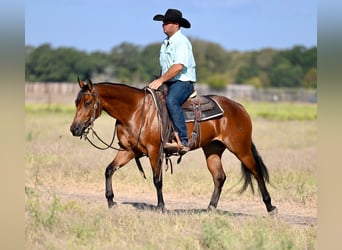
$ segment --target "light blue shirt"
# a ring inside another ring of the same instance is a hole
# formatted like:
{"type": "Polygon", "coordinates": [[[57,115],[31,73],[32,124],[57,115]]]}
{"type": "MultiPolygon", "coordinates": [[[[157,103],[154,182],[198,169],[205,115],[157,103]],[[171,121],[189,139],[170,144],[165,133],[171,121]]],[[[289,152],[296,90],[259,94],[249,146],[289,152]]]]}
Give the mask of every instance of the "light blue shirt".
{"type": "Polygon", "coordinates": [[[196,82],[196,68],[195,70],[196,65],[192,50],[192,46],[189,40],[186,36],[182,34],[179,29],[173,36],[169,38],[167,37],[163,42],[161,46],[160,53],[160,62],[162,73],[163,74],[174,64],[183,64],[183,70],[176,76],[169,81],[174,81],[178,80],[185,81],[191,81],[196,82]]]}

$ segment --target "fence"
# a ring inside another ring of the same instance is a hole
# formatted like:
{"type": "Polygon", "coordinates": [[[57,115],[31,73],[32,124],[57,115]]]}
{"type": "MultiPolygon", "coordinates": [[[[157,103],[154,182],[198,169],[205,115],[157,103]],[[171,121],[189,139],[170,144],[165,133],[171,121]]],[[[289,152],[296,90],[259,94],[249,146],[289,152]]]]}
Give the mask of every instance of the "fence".
{"type": "MultiPolygon", "coordinates": [[[[282,88],[277,88],[257,89],[252,86],[247,85],[229,84],[226,88],[218,90],[212,89],[207,84],[196,84],[195,88],[200,95],[214,94],[227,96],[238,101],[255,101],[288,102],[310,102],[317,103],[317,89],[306,89],[290,88],[286,89],[282,88]]],[[[73,103],[79,90],[79,87],[77,83],[25,83],[25,103],[73,103]]],[[[133,85],[136,87],[142,88],[146,85],[133,85]]]]}

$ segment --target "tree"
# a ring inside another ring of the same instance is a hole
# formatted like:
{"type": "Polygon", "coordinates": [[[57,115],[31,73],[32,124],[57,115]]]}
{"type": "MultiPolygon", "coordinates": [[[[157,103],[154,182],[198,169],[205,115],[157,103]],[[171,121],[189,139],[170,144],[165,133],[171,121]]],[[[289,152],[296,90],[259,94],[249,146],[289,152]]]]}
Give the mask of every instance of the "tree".
{"type": "Polygon", "coordinates": [[[260,72],[260,68],[259,68],[254,64],[249,64],[245,66],[242,66],[239,70],[235,79],[236,83],[241,83],[239,84],[246,83],[247,80],[258,76],[260,72]]]}
{"type": "Polygon", "coordinates": [[[214,75],[210,75],[212,76],[208,77],[207,84],[208,84],[210,88],[215,89],[217,90],[222,89],[226,86],[225,78],[224,75],[220,74],[216,74],[214,75]]]}
{"type": "Polygon", "coordinates": [[[219,74],[223,75],[229,67],[230,59],[229,54],[219,45],[211,42],[207,42],[200,40],[193,40],[192,43],[194,56],[196,61],[196,65],[197,79],[202,82],[207,82],[209,77],[213,75],[219,74]]]}
{"type": "Polygon", "coordinates": [[[154,43],[144,47],[139,58],[139,73],[143,82],[150,82],[156,77],[160,75],[159,51],[161,45],[158,43],[154,43]]]}
{"type": "Polygon", "coordinates": [[[311,68],[306,74],[304,78],[304,87],[309,88],[317,88],[317,69],[315,68],[311,68]]]}
{"type": "Polygon", "coordinates": [[[110,56],[109,56],[115,70],[114,71],[114,77],[119,78],[117,79],[121,82],[126,83],[130,82],[130,79],[133,79],[137,77],[138,69],[138,65],[137,63],[139,56],[140,51],[138,46],[134,45],[130,43],[125,42],[118,45],[120,46],[114,47],[111,51],[110,56]]]}
{"type": "Polygon", "coordinates": [[[277,87],[298,87],[302,86],[303,72],[300,66],[292,66],[289,62],[285,62],[283,63],[277,64],[271,73],[270,77],[271,83],[272,86],[277,87]]]}
{"type": "MultiPolygon", "coordinates": [[[[251,84],[257,87],[265,87],[269,86],[280,87],[300,87],[317,88],[317,46],[308,49],[302,46],[294,46],[293,48],[284,50],[264,49],[260,51],[245,52],[233,51],[227,51],[217,44],[197,39],[191,39],[196,62],[197,82],[210,84],[214,88],[220,88],[234,82],[241,84],[251,84]]],[[[125,83],[147,83],[160,74],[159,55],[160,43],[155,43],[142,47],[126,42],[112,48],[109,53],[96,52],[88,53],[71,48],[62,47],[54,49],[48,44],[43,44],[36,48],[32,46],[26,46],[26,62],[25,76],[27,81],[58,82],[75,81],[79,77],[85,79],[89,77],[94,77],[98,79],[113,80],[125,83]]]]}
{"type": "Polygon", "coordinates": [[[33,50],[26,54],[26,79],[33,81],[56,82],[75,81],[78,76],[82,78],[89,78],[96,68],[96,64],[88,59],[90,58],[85,52],[81,52],[76,50],[72,48],[62,48],[52,49],[49,44],[43,44],[43,45],[34,50],[33,50]]]}

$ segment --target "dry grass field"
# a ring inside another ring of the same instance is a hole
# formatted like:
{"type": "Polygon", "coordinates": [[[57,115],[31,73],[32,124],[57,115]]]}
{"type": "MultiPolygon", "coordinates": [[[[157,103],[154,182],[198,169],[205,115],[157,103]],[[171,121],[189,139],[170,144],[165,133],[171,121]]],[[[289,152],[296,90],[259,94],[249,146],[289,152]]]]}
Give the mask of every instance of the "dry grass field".
{"type": "MultiPolygon", "coordinates": [[[[223,158],[224,169],[227,177],[216,212],[205,212],[214,187],[211,176],[206,167],[202,150],[197,150],[186,154],[180,164],[176,165],[177,158],[173,158],[173,174],[164,171],[164,198],[168,212],[163,214],[155,211],[156,195],[149,164],[146,158],[142,160],[147,179],[142,179],[133,160],[113,175],[113,187],[118,207],[108,210],[104,193],[104,169],[116,154],[114,150],[100,151],[85,141],[72,136],[69,129],[74,113],[68,109],[64,111],[59,109],[42,111],[33,107],[26,109],[25,198],[26,249],[315,249],[317,230],[317,126],[315,120],[296,120],[266,119],[259,116],[252,117],[254,126],[253,137],[257,148],[269,170],[271,182],[268,186],[274,204],[278,207],[279,213],[277,217],[269,217],[258,193],[253,195],[249,189],[243,194],[238,192],[242,185],[239,161],[231,153],[225,152],[223,158]]],[[[102,138],[109,142],[113,132],[114,120],[104,113],[95,123],[95,129],[102,138]]]]}

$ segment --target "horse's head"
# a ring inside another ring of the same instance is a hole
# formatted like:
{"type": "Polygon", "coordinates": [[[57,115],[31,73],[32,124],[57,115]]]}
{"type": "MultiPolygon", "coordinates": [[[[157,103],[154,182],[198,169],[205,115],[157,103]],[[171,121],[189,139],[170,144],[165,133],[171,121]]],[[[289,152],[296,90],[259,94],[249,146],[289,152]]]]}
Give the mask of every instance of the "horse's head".
{"type": "Polygon", "coordinates": [[[77,97],[75,101],[76,109],[76,113],[73,121],[71,125],[70,130],[73,136],[77,136],[81,137],[85,132],[86,129],[93,124],[94,120],[98,117],[100,113],[97,92],[96,87],[94,87],[90,79],[85,83],[78,78],[78,82],[81,89],[79,92],[77,97]]]}

